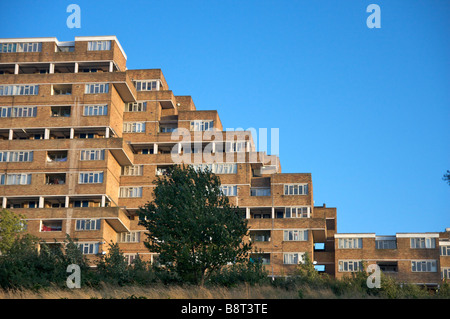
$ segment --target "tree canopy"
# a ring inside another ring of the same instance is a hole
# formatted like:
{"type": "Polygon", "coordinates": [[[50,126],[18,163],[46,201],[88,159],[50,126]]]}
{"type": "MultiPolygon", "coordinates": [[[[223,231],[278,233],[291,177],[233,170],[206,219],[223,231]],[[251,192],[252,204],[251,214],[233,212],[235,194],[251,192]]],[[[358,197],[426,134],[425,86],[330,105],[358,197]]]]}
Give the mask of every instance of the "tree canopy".
{"type": "Polygon", "coordinates": [[[13,244],[20,235],[26,226],[26,222],[23,216],[6,209],[2,209],[0,212],[0,251],[4,254],[8,253],[11,248],[13,244]]]}
{"type": "Polygon", "coordinates": [[[190,166],[186,167],[174,166],[169,169],[165,175],[157,178],[153,201],[147,203],[139,210],[140,222],[148,231],[145,245],[152,252],[159,254],[158,263],[168,270],[174,272],[187,282],[203,284],[208,277],[229,263],[237,263],[245,260],[251,249],[251,244],[243,242],[243,237],[249,233],[246,219],[238,212],[238,208],[230,205],[228,198],[223,195],[220,186],[220,178],[208,170],[196,170],[190,166]]]}

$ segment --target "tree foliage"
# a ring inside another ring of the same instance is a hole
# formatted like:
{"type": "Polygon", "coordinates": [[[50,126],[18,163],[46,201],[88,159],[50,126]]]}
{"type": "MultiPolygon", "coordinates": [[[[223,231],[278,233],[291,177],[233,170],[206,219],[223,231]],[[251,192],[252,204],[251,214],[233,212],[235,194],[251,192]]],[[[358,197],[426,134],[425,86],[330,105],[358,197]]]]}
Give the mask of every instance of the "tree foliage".
{"type": "Polygon", "coordinates": [[[251,248],[251,243],[243,243],[243,237],[248,234],[247,222],[238,212],[237,208],[230,205],[227,197],[222,194],[220,187],[220,178],[208,170],[198,171],[190,166],[186,167],[172,166],[163,177],[158,177],[154,191],[154,200],[145,204],[140,210],[140,222],[148,231],[145,244],[150,251],[159,254],[159,263],[168,270],[176,273],[186,282],[203,284],[208,277],[229,263],[238,263],[245,260],[251,248]]]}
{"type": "Polygon", "coordinates": [[[26,222],[23,216],[6,209],[2,209],[0,212],[0,252],[6,255],[11,248],[18,237],[20,236],[26,225],[26,222]]]}
{"type": "Polygon", "coordinates": [[[443,178],[442,179],[448,183],[450,186],[450,170],[447,170],[447,173],[443,175],[443,178]]]}

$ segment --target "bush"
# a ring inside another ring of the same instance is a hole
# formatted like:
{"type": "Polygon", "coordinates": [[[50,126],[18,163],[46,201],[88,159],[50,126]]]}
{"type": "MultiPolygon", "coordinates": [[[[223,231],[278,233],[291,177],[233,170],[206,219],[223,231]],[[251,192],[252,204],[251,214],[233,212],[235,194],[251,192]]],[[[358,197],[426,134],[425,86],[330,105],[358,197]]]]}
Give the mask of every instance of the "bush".
{"type": "Polygon", "coordinates": [[[261,261],[257,260],[253,260],[249,259],[248,261],[241,263],[234,264],[230,266],[224,267],[219,271],[210,277],[208,283],[218,285],[229,287],[236,286],[243,283],[247,283],[251,285],[269,283],[269,279],[268,274],[263,265],[261,261]]]}

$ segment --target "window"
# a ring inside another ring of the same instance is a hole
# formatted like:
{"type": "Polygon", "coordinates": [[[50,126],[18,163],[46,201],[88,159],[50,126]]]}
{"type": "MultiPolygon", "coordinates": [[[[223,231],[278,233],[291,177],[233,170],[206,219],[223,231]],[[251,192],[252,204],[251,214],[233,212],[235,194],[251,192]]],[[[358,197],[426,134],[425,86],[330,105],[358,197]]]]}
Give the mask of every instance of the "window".
{"type": "Polygon", "coordinates": [[[450,267],[442,267],[441,270],[441,278],[444,279],[448,279],[446,280],[450,279],[450,267]]]}
{"type": "Polygon", "coordinates": [[[103,183],[103,172],[82,172],[84,173],[79,173],[79,183],[82,184],[102,183],[103,183]]]}
{"type": "Polygon", "coordinates": [[[54,117],[70,117],[71,113],[71,107],[69,106],[52,106],[51,109],[51,116],[54,117]]]}
{"type": "Polygon", "coordinates": [[[141,80],[139,81],[135,81],[135,86],[137,91],[148,91],[159,90],[159,84],[160,84],[159,80],[141,80]]]}
{"type": "Polygon", "coordinates": [[[142,197],[142,187],[120,187],[119,193],[119,197],[126,198],[142,197]]]}
{"type": "Polygon", "coordinates": [[[338,243],[338,248],[343,249],[358,249],[362,248],[362,238],[339,238],[338,243]]]}
{"type": "Polygon", "coordinates": [[[284,218],[309,218],[310,214],[310,208],[305,206],[306,207],[285,207],[284,218]]]}
{"type": "Polygon", "coordinates": [[[190,124],[190,130],[193,131],[209,131],[213,130],[214,125],[214,121],[207,121],[201,120],[197,120],[195,121],[191,121],[190,124]]]}
{"type": "Polygon", "coordinates": [[[308,239],[308,231],[306,230],[285,230],[284,233],[284,241],[307,241],[308,239]]]}
{"type": "Polygon", "coordinates": [[[139,154],[143,154],[145,155],[150,154],[154,154],[154,152],[153,148],[147,148],[146,149],[142,149],[136,153],[139,154]]]}
{"type": "Polygon", "coordinates": [[[270,196],[271,194],[271,189],[269,188],[251,188],[250,193],[251,196],[270,196]]]}
{"type": "Polygon", "coordinates": [[[123,132],[126,133],[145,133],[145,122],[127,122],[123,123],[123,132]]]}
{"type": "Polygon", "coordinates": [[[0,185],[26,185],[31,184],[31,174],[22,173],[20,174],[4,174],[0,175],[0,185]]]}
{"type": "Polygon", "coordinates": [[[145,112],[147,107],[147,102],[137,102],[135,103],[126,103],[125,106],[125,112],[145,112]]]}
{"type": "Polygon", "coordinates": [[[160,128],[160,133],[171,133],[176,131],[177,130],[177,126],[175,125],[163,125],[165,126],[160,125],[159,130],[160,128]]]}
{"type": "Polygon", "coordinates": [[[225,196],[237,196],[237,185],[221,185],[221,190],[225,196]]]}
{"type": "Polygon", "coordinates": [[[94,160],[104,160],[105,158],[105,150],[91,149],[93,150],[82,150],[80,154],[80,159],[81,161],[94,160]]]}
{"type": "Polygon", "coordinates": [[[41,221],[41,232],[47,232],[62,231],[62,220],[48,220],[44,221],[41,221]]]}
{"type": "Polygon", "coordinates": [[[251,254],[249,258],[250,260],[251,261],[260,262],[264,265],[270,265],[270,254],[251,254]]]}
{"type": "Polygon", "coordinates": [[[414,272],[435,272],[437,271],[436,260],[414,260],[412,261],[411,262],[411,271],[414,272]]]}
{"type": "Polygon", "coordinates": [[[362,270],[362,261],[354,260],[340,260],[338,263],[338,271],[341,272],[355,272],[361,270],[362,270]]]}
{"type": "Polygon", "coordinates": [[[77,136],[79,136],[79,138],[94,138],[95,136],[95,134],[93,133],[81,133],[77,136]]]}
{"type": "Polygon", "coordinates": [[[252,241],[259,242],[269,242],[270,240],[271,233],[270,230],[261,230],[257,231],[251,231],[250,233],[250,237],[252,241]]]}
{"type": "Polygon", "coordinates": [[[101,41],[89,41],[88,44],[88,51],[99,51],[110,50],[111,48],[111,41],[109,40],[103,40],[101,41]]]}
{"type": "Polygon", "coordinates": [[[79,219],[77,220],[76,221],[76,230],[79,231],[85,231],[96,230],[100,230],[101,220],[99,219],[79,219]]]}
{"type": "Polygon", "coordinates": [[[133,264],[135,259],[137,258],[138,254],[136,253],[137,254],[128,253],[124,253],[123,255],[128,265],[129,265],[133,264]]]}
{"type": "Polygon", "coordinates": [[[136,243],[140,242],[140,232],[138,231],[134,231],[130,232],[126,232],[120,233],[118,235],[118,242],[125,243],[136,243]]]}
{"type": "Polygon", "coordinates": [[[92,243],[87,242],[83,243],[75,243],[83,254],[98,254],[99,248],[99,243],[92,243]]]}
{"type": "Polygon", "coordinates": [[[0,162],[29,162],[33,161],[33,151],[0,151],[0,162]]]}
{"type": "Polygon", "coordinates": [[[0,96],[15,95],[37,95],[39,90],[39,86],[37,85],[0,85],[0,96]]]}
{"type": "Polygon", "coordinates": [[[67,161],[68,151],[48,151],[47,154],[47,162],[65,162],[67,161]]]}
{"type": "Polygon", "coordinates": [[[41,49],[42,45],[39,41],[35,43],[0,43],[0,53],[4,53],[23,52],[41,52],[41,49]]]}
{"type": "Polygon", "coordinates": [[[284,253],[283,256],[283,263],[286,264],[299,264],[303,262],[303,257],[304,253],[303,252],[301,253],[284,253]]]}
{"type": "Polygon", "coordinates": [[[73,203],[73,207],[77,207],[75,208],[82,207],[89,207],[89,201],[85,200],[84,201],[78,200],[79,201],[74,201],[73,203]]]}
{"type": "Polygon", "coordinates": [[[86,116],[100,116],[107,115],[107,109],[108,109],[107,105],[85,105],[84,108],[83,115],[86,116]]]}
{"type": "Polygon", "coordinates": [[[192,165],[195,170],[203,170],[207,168],[213,172],[211,173],[220,174],[236,174],[237,172],[237,164],[228,164],[222,163],[224,164],[200,164],[192,165]]]}
{"type": "Polygon", "coordinates": [[[376,245],[376,249],[396,249],[397,247],[397,243],[395,239],[393,240],[377,240],[375,241],[376,245]]]}
{"type": "Polygon", "coordinates": [[[143,165],[135,165],[131,166],[126,166],[122,167],[122,175],[125,176],[139,176],[143,175],[143,165]]]}
{"type": "Polygon", "coordinates": [[[284,195],[307,195],[308,193],[308,184],[285,184],[284,187],[284,195]]]}
{"type": "Polygon", "coordinates": [[[417,249],[418,248],[435,248],[435,238],[431,238],[428,237],[424,238],[411,238],[411,248],[417,249]]]}
{"type": "Polygon", "coordinates": [[[440,246],[440,255],[443,256],[450,256],[450,245],[444,245],[440,246]]]}
{"type": "Polygon", "coordinates": [[[245,141],[237,141],[235,142],[226,142],[226,152],[245,152],[246,150],[247,142],[245,141]]]}
{"type": "Polygon", "coordinates": [[[60,185],[65,184],[66,176],[66,174],[46,174],[46,184],[49,185],[60,185]]]}
{"type": "Polygon", "coordinates": [[[13,107],[1,107],[0,110],[0,118],[7,117],[36,117],[37,113],[37,107],[35,106],[15,106],[13,107]]]}
{"type": "Polygon", "coordinates": [[[93,83],[91,84],[86,84],[85,87],[85,94],[89,94],[108,93],[109,91],[109,84],[107,83],[93,83]]]}

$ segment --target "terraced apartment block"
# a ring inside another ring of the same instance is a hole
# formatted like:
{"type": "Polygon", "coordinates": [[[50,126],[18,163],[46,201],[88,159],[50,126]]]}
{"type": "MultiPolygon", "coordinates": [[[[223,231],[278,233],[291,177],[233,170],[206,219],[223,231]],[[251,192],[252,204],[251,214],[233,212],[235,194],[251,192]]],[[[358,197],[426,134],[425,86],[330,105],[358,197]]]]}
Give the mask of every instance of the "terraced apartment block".
{"type": "MultiPolygon", "coordinates": [[[[0,205],[26,216],[28,232],[56,245],[63,243],[67,234],[78,240],[79,248],[92,258],[107,252],[110,241],[118,243],[130,262],[139,254],[145,260],[155,261],[156,256],[144,247],[145,229],[138,225],[138,208],[152,199],[154,180],[173,164],[185,163],[194,165],[198,170],[208,165],[221,179],[223,191],[249,221],[249,238],[262,253],[251,258],[261,258],[272,276],[290,275],[308,252],[319,271],[338,277],[342,276],[341,260],[376,259],[384,253],[398,261],[398,270],[403,269],[404,259],[435,260],[434,269],[443,269],[441,273],[448,277],[449,262],[446,258],[450,252],[445,250],[446,256],[439,256],[441,247],[448,247],[448,233],[426,236],[434,239],[435,247],[427,249],[404,249],[411,239],[397,235],[397,251],[376,249],[376,235],[361,235],[365,248],[348,250],[338,245],[346,235],[337,234],[336,208],[314,205],[312,176],[308,173],[282,173],[279,157],[257,151],[252,131],[224,131],[217,110],[197,110],[192,97],[174,95],[160,69],[127,70],[126,55],[116,36],[75,37],[75,41],[61,42],[54,38],[30,38],[0,39],[0,205]]],[[[430,275],[410,272],[398,276],[402,279],[423,282],[438,282],[438,270],[430,275]]]]}

